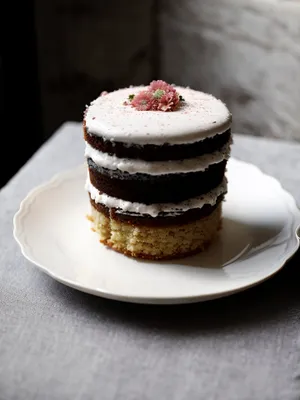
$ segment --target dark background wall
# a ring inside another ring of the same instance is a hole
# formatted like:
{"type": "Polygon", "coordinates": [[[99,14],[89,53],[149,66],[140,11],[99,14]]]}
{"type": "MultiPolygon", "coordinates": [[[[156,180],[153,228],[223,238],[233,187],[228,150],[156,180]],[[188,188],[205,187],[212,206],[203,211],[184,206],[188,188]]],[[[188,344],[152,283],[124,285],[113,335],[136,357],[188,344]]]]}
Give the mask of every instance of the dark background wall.
{"type": "Polygon", "coordinates": [[[34,10],[34,1],[27,1],[21,2],[5,2],[5,13],[1,5],[0,20],[1,43],[0,52],[0,91],[1,105],[0,109],[1,117],[0,133],[1,137],[0,144],[1,148],[0,167],[0,187],[22,166],[44,140],[42,106],[40,99],[40,84],[37,57],[35,19],[34,10]]]}
{"type": "Polygon", "coordinates": [[[36,26],[41,92],[41,100],[43,107],[43,123],[46,137],[65,120],[80,120],[85,105],[98,95],[103,90],[112,90],[119,87],[147,82],[154,73],[155,63],[154,58],[152,29],[155,19],[154,0],[133,0],[129,1],[117,0],[104,1],[94,0],[53,0],[36,2],[36,26]]]}
{"type": "Polygon", "coordinates": [[[81,121],[85,106],[103,90],[108,91],[133,84],[146,84],[153,79],[160,79],[212,93],[223,100],[233,112],[233,128],[235,132],[300,141],[300,57],[300,4],[298,0],[282,1],[253,1],[250,8],[247,0],[34,0],[1,3],[0,22],[0,90],[1,136],[0,187],[7,182],[36,150],[65,121],[81,121]],[[9,158],[8,163],[3,155],[9,158]]]}
{"type": "Polygon", "coordinates": [[[1,27],[0,79],[2,130],[1,149],[11,149],[0,154],[7,154],[10,159],[9,165],[2,157],[0,167],[0,187],[4,185],[39,147],[65,120],[81,121],[85,106],[103,90],[109,91],[132,84],[144,84],[155,78],[157,73],[158,54],[155,50],[157,15],[157,2],[153,0],[133,0],[129,1],[117,0],[52,0],[34,1],[26,0],[17,5],[12,3],[7,5],[6,16],[2,13],[1,18],[2,26],[5,20],[14,22],[10,29],[13,33],[8,40],[7,32],[1,27]]]}

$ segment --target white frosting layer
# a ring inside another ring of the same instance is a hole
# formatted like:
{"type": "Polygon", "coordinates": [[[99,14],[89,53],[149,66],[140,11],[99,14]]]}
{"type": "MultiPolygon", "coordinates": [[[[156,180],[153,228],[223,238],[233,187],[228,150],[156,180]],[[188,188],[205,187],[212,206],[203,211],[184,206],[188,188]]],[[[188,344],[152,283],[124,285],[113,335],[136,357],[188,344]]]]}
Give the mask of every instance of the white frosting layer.
{"type": "Polygon", "coordinates": [[[210,154],[206,154],[195,158],[183,160],[157,161],[153,161],[151,162],[138,159],[133,159],[119,158],[114,155],[110,155],[95,149],[86,142],[85,156],[91,158],[95,164],[101,167],[112,170],[118,170],[132,174],[141,173],[152,175],[160,175],[176,173],[184,173],[202,171],[206,170],[210,165],[218,163],[230,157],[230,143],[224,145],[221,149],[210,154]]]}
{"type": "Polygon", "coordinates": [[[226,193],[227,189],[227,180],[225,177],[222,183],[218,187],[203,195],[178,203],[161,203],[148,205],[140,203],[125,201],[108,195],[104,193],[100,193],[91,183],[88,176],[85,187],[90,194],[92,199],[96,202],[104,205],[110,208],[116,208],[120,209],[122,213],[135,213],[145,215],[149,215],[153,217],[157,217],[159,213],[163,212],[172,215],[180,214],[191,209],[197,208],[201,208],[206,204],[212,205],[216,204],[217,198],[222,194],[226,193]]]}
{"type": "Polygon", "coordinates": [[[231,114],[225,104],[220,100],[209,94],[183,87],[175,87],[178,92],[185,100],[177,111],[168,112],[156,111],[139,111],[129,105],[122,104],[128,99],[129,94],[136,94],[146,87],[137,87],[121,89],[99,97],[90,104],[87,108],[85,118],[86,125],[88,132],[105,138],[109,140],[142,145],[147,144],[155,144],[160,145],[166,143],[173,144],[192,143],[222,133],[230,128],[232,119],[231,114]]]}

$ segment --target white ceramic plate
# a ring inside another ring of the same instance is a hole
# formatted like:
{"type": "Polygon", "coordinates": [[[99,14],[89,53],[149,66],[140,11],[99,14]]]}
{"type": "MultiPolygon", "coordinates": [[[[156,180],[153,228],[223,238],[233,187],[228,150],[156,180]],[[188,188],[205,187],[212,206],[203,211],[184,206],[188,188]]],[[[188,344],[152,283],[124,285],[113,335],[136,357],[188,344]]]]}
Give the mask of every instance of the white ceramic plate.
{"type": "Polygon", "coordinates": [[[50,181],[34,189],[22,202],[14,218],[14,236],[21,248],[23,255],[35,265],[58,281],[72,287],[91,294],[117,300],[140,303],[174,304],[204,301],[232,294],[262,282],[280,270],[288,259],[295,253],[299,246],[297,231],[300,221],[300,213],[292,196],[284,190],[275,179],[262,173],[258,168],[250,164],[231,158],[228,164],[227,174],[229,185],[223,212],[224,218],[223,228],[219,238],[207,251],[199,255],[171,262],[152,262],[136,260],[117,253],[100,244],[96,233],[92,231],[86,216],[89,211],[89,203],[88,196],[84,189],[86,170],[84,165],[57,175],[50,181]]]}

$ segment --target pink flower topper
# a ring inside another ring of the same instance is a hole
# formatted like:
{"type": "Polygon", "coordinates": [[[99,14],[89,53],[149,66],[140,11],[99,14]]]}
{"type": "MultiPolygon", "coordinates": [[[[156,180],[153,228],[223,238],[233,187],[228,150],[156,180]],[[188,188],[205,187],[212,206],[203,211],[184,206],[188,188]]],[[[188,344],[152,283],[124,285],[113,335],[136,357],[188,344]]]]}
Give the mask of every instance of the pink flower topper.
{"type": "Polygon", "coordinates": [[[175,88],[171,85],[161,80],[157,80],[150,83],[149,87],[144,90],[140,91],[137,95],[129,95],[128,100],[124,101],[124,105],[130,105],[140,111],[164,111],[164,112],[176,110],[184,100],[177,92],[175,88]]]}

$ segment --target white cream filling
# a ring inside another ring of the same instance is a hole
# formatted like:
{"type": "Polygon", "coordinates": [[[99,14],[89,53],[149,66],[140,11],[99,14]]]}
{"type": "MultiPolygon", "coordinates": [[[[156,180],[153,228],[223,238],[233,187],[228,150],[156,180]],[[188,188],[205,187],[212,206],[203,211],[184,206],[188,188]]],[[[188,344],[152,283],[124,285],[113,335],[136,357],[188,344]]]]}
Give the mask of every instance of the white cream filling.
{"type": "Polygon", "coordinates": [[[153,217],[157,217],[159,213],[165,213],[174,215],[179,214],[194,208],[202,208],[206,203],[212,206],[216,204],[217,198],[221,195],[227,193],[227,180],[224,176],[223,182],[217,187],[205,194],[177,203],[161,203],[148,205],[140,203],[132,202],[112,197],[104,193],[100,193],[99,190],[92,185],[88,176],[86,182],[85,189],[90,193],[91,197],[94,201],[110,208],[115,208],[120,209],[120,212],[125,213],[133,213],[149,215],[153,217]]]}
{"type": "Polygon", "coordinates": [[[178,173],[184,173],[202,171],[206,170],[210,165],[222,162],[224,160],[229,158],[230,154],[230,143],[225,144],[221,149],[210,154],[206,154],[195,158],[181,160],[159,161],[146,161],[139,159],[118,158],[114,155],[110,155],[95,149],[86,142],[85,157],[92,159],[97,166],[112,170],[118,170],[132,174],[141,173],[152,175],[160,175],[178,173]]]}

